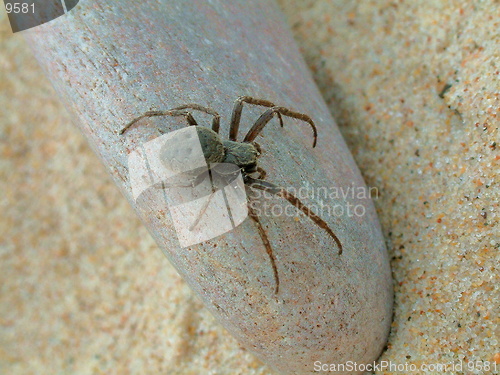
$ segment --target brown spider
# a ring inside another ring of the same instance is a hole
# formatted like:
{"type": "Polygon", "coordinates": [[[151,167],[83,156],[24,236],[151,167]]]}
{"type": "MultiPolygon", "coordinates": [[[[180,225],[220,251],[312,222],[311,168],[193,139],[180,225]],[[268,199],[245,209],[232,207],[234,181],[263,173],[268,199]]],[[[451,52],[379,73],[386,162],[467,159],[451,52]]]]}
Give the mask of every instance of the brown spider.
{"type": "MultiPolygon", "coordinates": [[[[276,113],[279,119],[281,127],[283,127],[282,115],[301,120],[310,124],[314,135],[313,147],[317,146],[317,132],[315,124],[309,116],[292,111],[286,108],[277,106],[271,102],[246,96],[242,96],[237,99],[234,106],[230,123],[229,140],[224,140],[219,136],[220,120],[220,115],[212,109],[195,104],[189,104],[165,111],[149,111],[129,123],[121,130],[119,134],[124,134],[130,127],[140,120],[146,117],[163,116],[184,116],[189,125],[198,125],[189,109],[203,112],[213,116],[212,129],[201,126],[196,129],[204,156],[208,165],[215,163],[228,163],[236,165],[238,169],[242,173],[244,184],[251,188],[258,189],[283,198],[300,210],[316,224],[330,235],[338,246],[340,255],[342,251],[342,245],[340,241],[324,220],[315,214],[296,197],[283,188],[264,180],[267,173],[258,164],[258,158],[261,154],[260,147],[254,140],[276,113]],[[237,136],[244,102],[269,108],[258,118],[244,138],[242,142],[237,142],[237,136]]],[[[260,221],[258,216],[249,201],[248,208],[249,215],[255,223],[270,260],[273,269],[275,282],[275,294],[279,292],[279,277],[275,259],[271,245],[266,232],[260,221]]],[[[162,162],[169,163],[171,158],[175,158],[175,153],[179,152],[179,148],[173,151],[167,150],[160,155],[162,162]]],[[[195,184],[199,184],[207,175],[197,175],[195,184]]]]}

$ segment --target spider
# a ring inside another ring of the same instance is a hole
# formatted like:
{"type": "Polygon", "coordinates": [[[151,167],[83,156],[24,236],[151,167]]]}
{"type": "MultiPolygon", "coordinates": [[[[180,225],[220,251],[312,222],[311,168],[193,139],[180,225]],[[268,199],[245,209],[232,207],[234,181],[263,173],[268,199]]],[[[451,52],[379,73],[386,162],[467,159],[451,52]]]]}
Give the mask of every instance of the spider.
{"type": "MultiPolygon", "coordinates": [[[[249,188],[261,190],[285,199],[291,204],[301,211],[329,235],[333,238],[339,248],[338,255],[342,253],[342,245],[340,241],[324,220],[314,213],[295,196],[283,188],[265,180],[266,174],[265,170],[258,166],[258,159],[261,154],[261,148],[254,140],[274,116],[278,117],[281,127],[283,127],[283,116],[301,120],[309,124],[313,132],[313,149],[317,144],[317,130],[315,124],[309,116],[301,113],[295,112],[283,107],[277,106],[272,102],[247,96],[241,96],[235,102],[232,113],[228,140],[222,139],[219,134],[220,122],[220,115],[212,109],[195,104],[188,104],[164,111],[149,111],[131,121],[118,133],[122,135],[141,119],[149,117],[162,116],[182,116],[186,118],[188,124],[192,126],[198,125],[190,110],[200,111],[213,116],[212,128],[201,126],[196,128],[203,153],[208,165],[216,163],[229,163],[235,165],[242,175],[244,184],[249,188]],[[254,123],[241,142],[237,138],[244,103],[260,106],[268,108],[254,123]]],[[[275,283],[275,294],[279,293],[279,275],[273,250],[267,234],[255,210],[248,199],[248,214],[256,225],[259,234],[268,255],[273,271],[275,283]]],[[[160,155],[162,162],[169,163],[180,152],[184,152],[182,146],[176,147],[171,147],[160,155]]],[[[197,176],[195,184],[199,184],[207,176],[201,174],[197,176]]],[[[206,208],[205,206],[201,212],[195,225],[206,208]]],[[[164,132],[158,129],[162,135],[164,132]]]]}

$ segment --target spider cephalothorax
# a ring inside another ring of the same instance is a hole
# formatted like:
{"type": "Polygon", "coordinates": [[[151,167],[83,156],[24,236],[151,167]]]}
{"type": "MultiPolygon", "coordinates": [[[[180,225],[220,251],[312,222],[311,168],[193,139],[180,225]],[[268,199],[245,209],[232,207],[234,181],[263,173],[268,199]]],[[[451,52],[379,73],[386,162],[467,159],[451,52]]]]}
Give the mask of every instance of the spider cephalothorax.
{"type": "MultiPolygon", "coordinates": [[[[339,249],[339,255],[342,251],[342,246],[340,241],[324,220],[315,214],[296,197],[283,188],[265,180],[266,172],[258,166],[258,158],[261,153],[260,147],[254,140],[270,120],[276,115],[283,127],[282,115],[302,120],[309,123],[313,131],[313,147],[316,147],[317,135],[316,126],[309,116],[275,105],[269,101],[243,96],[236,100],[232,115],[228,140],[222,139],[219,134],[220,122],[220,115],[212,109],[195,104],[189,104],[165,111],[149,111],[127,124],[119,133],[124,134],[133,124],[145,117],[162,116],[184,116],[189,125],[198,125],[196,121],[189,110],[198,110],[213,116],[212,129],[200,126],[195,129],[205,160],[209,166],[221,163],[233,164],[242,172],[244,184],[250,188],[262,190],[285,199],[301,211],[333,238],[339,249]],[[259,117],[241,142],[237,138],[243,103],[258,105],[269,108],[259,117]]],[[[174,136],[174,142],[170,142],[161,148],[159,157],[164,166],[173,171],[180,171],[192,162],[193,152],[193,133],[179,131],[174,136]]],[[[266,232],[252,206],[249,203],[248,208],[249,215],[255,223],[268,255],[273,269],[275,281],[275,293],[279,292],[279,276],[273,251],[266,232]]],[[[198,175],[194,183],[200,183],[209,173],[198,175]]],[[[203,215],[203,210],[199,216],[203,215]]],[[[199,217],[194,225],[198,222],[199,217]]]]}

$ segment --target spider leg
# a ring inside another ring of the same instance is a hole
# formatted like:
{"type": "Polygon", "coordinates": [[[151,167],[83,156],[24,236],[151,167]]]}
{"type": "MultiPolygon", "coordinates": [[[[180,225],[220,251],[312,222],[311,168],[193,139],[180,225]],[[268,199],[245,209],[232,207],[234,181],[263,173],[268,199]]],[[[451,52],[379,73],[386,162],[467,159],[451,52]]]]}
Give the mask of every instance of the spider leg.
{"type": "Polygon", "coordinates": [[[257,179],[261,180],[265,180],[266,175],[267,177],[267,172],[261,167],[257,167],[257,170],[256,170],[259,174],[258,178],[257,179]]]}
{"type": "Polygon", "coordinates": [[[206,113],[213,116],[212,126],[212,130],[216,132],[217,133],[219,133],[220,123],[220,116],[217,112],[212,109],[208,107],[204,107],[200,105],[196,104],[187,104],[175,108],[172,110],[178,110],[191,109],[206,113]]]}
{"type": "Polygon", "coordinates": [[[316,145],[317,139],[317,131],[316,127],[314,123],[310,117],[304,114],[292,111],[286,108],[282,107],[272,107],[264,112],[254,124],[245,137],[243,142],[252,142],[262,130],[265,126],[273,117],[275,113],[281,114],[288,117],[299,119],[305,122],[309,123],[313,131],[314,136],[313,147],[317,146],[316,145]]]}
{"type": "Polygon", "coordinates": [[[200,221],[202,217],[205,213],[211,201],[217,190],[214,184],[212,173],[210,169],[209,168],[206,172],[197,177],[196,181],[195,183],[199,184],[208,177],[210,179],[211,189],[212,191],[205,202],[200,210],[196,219],[193,223],[189,228],[190,231],[193,231],[200,221]]]}
{"type": "Polygon", "coordinates": [[[252,207],[250,201],[248,205],[248,210],[250,218],[254,221],[257,227],[260,236],[270,260],[273,270],[275,282],[275,294],[278,294],[279,290],[279,278],[278,271],[276,265],[276,261],[266,232],[260,221],[259,217],[252,207]]]}
{"type": "Polygon", "coordinates": [[[197,125],[196,121],[190,112],[183,110],[173,109],[175,110],[159,111],[149,111],[129,122],[118,134],[123,135],[129,128],[142,119],[147,117],[166,116],[174,116],[172,117],[180,116],[184,116],[186,119],[189,125],[197,125]]]}
{"type": "MultiPolygon", "coordinates": [[[[186,179],[186,182],[174,181],[162,181],[155,184],[155,188],[163,190],[167,188],[194,188],[202,183],[206,178],[210,178],[212,181],[210,169],[194,178],[191,182],[187,182],[188,180],[187,176],[183,175],[181,176],[181,180],[186,179]]],[[[213,197],[217,191],[215,187],[212,182],[212,192],[208,195],[208,199],[204,203],[199,212],[195,220],[188,229],[191,231],[198,225],[201,219],[205,213],[213,197]]]]}
{"type": "Polygon", "coordinates": [[[206,171],[194,177],[184,173],[179,174],[173,177],[168,180],[158,182],[153,186],[157,189],[174,188],[192,188],[196,187],[202,183],[209,176],[209,172],[206,171]]]}
{"type": "Polygon", "coordinates": [[[211,194],[210,194],[200,210],[196,219],[189,228],[189,231],[193,231],[196,226],[198,225],[206,211],[212,199],[216,192],[216,191],[214,188],[211,194]]]}
{"type": "Polygon", "coordinates": [[[262,155],[262,149],[260,145],[261,144],[259,144],[256,142],[252,142],[252,143],[257,150],[260,156],[261,153],[262,155]]]}
{"type": "Polygon", "coordinates": [[[247,176],[246,179],[247,184],[251,187],[265,191],[283,198],[300,210],[307,216],[316,224],[321,228],[325,230],[335,241],[339,248],[339,256],[343,250],[342,245],[339,239],[329,227],[327,223],[322,219],[314,213],[295,196],[284,189],[266,181],[251,178],[247,176]]]}
{"type": "MultiPolygon", "coordinates": [[[[240,96],[235,102],[233,110],[230,124],[230,128],[229,139],[236,142],[240,123],[242,110],[243,108],[243,103],[245,103],[267,107],[275,107],[275,104],[269,101],[260,99],[256,99],[248,96],[240,96]]],[[[283,121],[280,113],[278,113],[278,117],[280,122],[280,126],[283,127],[283,121]]]]}

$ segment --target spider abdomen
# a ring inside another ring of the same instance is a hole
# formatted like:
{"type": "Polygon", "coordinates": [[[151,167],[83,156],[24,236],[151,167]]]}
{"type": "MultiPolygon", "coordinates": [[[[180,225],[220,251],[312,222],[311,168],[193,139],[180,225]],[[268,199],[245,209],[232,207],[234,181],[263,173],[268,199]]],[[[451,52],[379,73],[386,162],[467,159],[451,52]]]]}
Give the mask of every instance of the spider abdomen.
{"type": "Polygon", "coordinates": [[[218,163],[223,161],[225,152],[222,139],[221,139],[220,135],[211,129],[203,126],[197,126],[196,128],[198,136],[205,159],[207,163],[218,163]]]}

